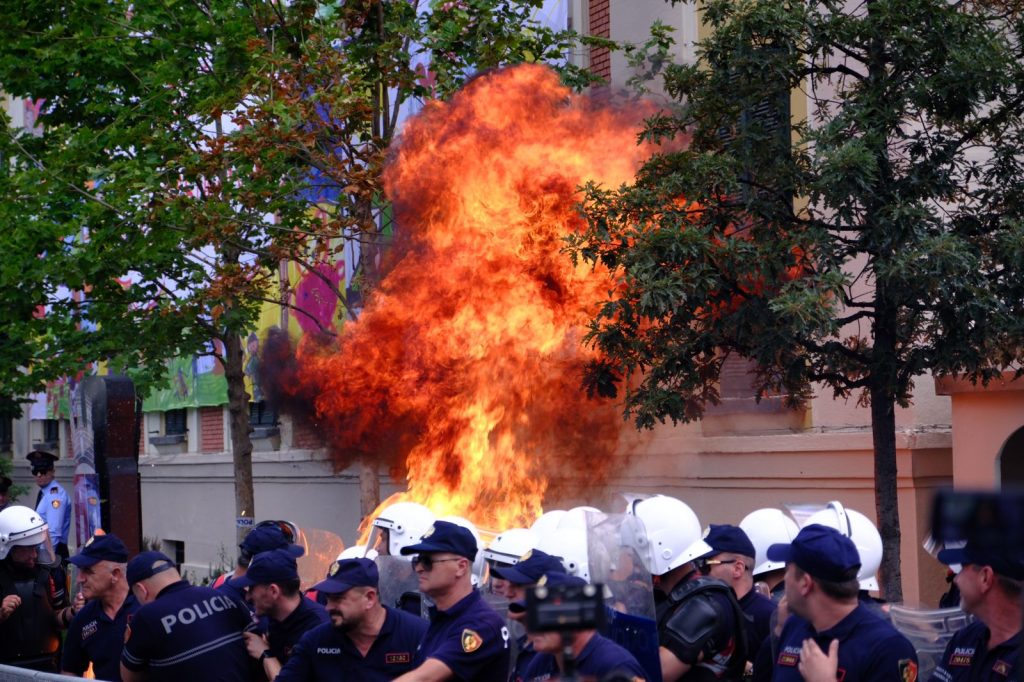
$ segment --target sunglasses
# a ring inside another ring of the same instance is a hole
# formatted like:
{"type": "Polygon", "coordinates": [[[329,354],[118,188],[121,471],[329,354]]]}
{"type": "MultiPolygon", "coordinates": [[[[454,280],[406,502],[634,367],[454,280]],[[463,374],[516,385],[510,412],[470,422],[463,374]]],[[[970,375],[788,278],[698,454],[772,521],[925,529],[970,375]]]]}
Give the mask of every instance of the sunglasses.
{"type": "Polygon", "coordinates": [[[48,469],[32,469],[31,472],[32,476],[37,476],[46,474],[50,472],[52,470],[48,469]]]}
{"type": "Polygon", "coordinates": [[[699,560],[695,563],[699,572],[704,575],[708,575],[711,571],[711,567],[715,565],[726,564],[732,564],[737,563],[741,560],[736,559],[728,560],[715,560],[699,560]]]}
{"type": "Polygon", "coordinates": [[[462,557],[442,558],[434,558],[429,555],[415,555],[412,560],[412,564],[415,569],[417,566],[421,567],[424,572],[428,572],[432,571],[434,564],[449,561],[459,561],[462,557]]]}

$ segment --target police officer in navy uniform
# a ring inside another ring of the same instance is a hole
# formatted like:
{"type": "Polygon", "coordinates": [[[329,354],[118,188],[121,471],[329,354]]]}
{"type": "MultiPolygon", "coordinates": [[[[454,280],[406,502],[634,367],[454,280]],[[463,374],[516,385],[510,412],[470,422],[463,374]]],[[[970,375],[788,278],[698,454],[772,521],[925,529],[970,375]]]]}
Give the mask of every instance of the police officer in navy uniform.
{"type": "Polygon", "coordinates": [[[246,645],[249,655],[258,660],[268,680],[274,680],[288,660],[293,648],[304,634],[329,620],[325,607],[302,595],[296,558],[304,553],[302,547],[294,545],[257,554],[252,560],[244,576],[234,581],[246,590],[256,616],[268,618],[268,629],[264,632],[245,632],[246,645]]]}
{"type": "Polygon", "coordinates": [[[232,599],[228,594],[208,587],[192,586],[181,577],[173,562],[161,552],[147,551],[136,556],[128,563],[126,575],[133,593],[142,605],[128,626],[121,661],[121,678],[126,682],[137,682],[141,680],[176,682],[249,682],[251,669],[242,631],[253,622],[246,605],[232,599]]]}
{"type": "MultiPolygon", "coordinates": [[[[524,554],[516,564],[495,566],[492,574],[502,580],[504,585],[503,595],[509,600],[509,617],[516,622],[525,624],[525,609],[513,608],[512,604],[525,602],[527,591],[532,587],[546,574],[566,573],[560,558],[548,554],[540,550],[535,549],[524,554]]],[[[511,682],[522,682],[525,678],[526,669],[536,653],[524,630],[517,638],[517,645],[510,678],[511,682]]]]}
{"type": "MultiPolygon", "coordinates": [[[[615,642],[602,636],[595,629],[583,629],[568,632],[568,642],[574,657],[576,674],[585,678],[602,680],[609,676],[624,676],[628,679],[641,682],[646,679],[647,673],[629,651],[615,642]]],[[[527,666],[522,679],[529,681],[540,681],[557,678],[565,672],[565,655],[566,642],[563,638],[563,632],[528,632],[528,637],[536,653],[527,666]]],[[[537,585],[553,589],[586,585],[586,581],[580,577],[566,575],[564,571],[545,574],[538,580],[537,585]]],[[[511,602],[509,608],[512,613],[525,613],[527,607],[524,599],[511,602]]]]}
{"type": "Polygon", "coordinates": [[[767,556],[772,560],[786,562],[785,582],[787,603],[791,614],[782,629],[774,666],[773,682],[831,680],[841,679],[845,682],[914,682],[917,677],[917,655],[911,643],[890,624],[881,619],[858,601],[860,557],[852,541],[834,528],[812,523],[802,529],[791,543],[770,545],[767,556]]]}
{"type": "Polygon", "coordinates": [[[126,574],[128,551],[124,544],[117,536],[110,534],[97,534],[88,540],[79,553],[68,560],[79,569],[78,588],[86,603],[70,621],[64,645],[61,668],[63,674],[81,677],[91,664],[97,680],[120,681],[120,661],[127,626],[140,605],[129,589],[126,574]]]}
{"type": "Polygon", "coordinates": [[[259,553],[292,546],[296,547],[294,533],[289,523],[281,521],[263,521],[246,534],[239,546],[239,552],[235,570],[231,573],[222,574],[212,583],[212,588],[225,590],[238,600],[245,601],[244,588],[237,583],[237,579],[244,576],[252,559],[259,553]]]}
{"type": "Polygon", "coordinates": [[[963,610],[977,619],[954,634],[931,678],[932,682],[1021,680],[1022,676],[1020,661],[1022,610],[1021,600],[1024,589],[1024,554],[1018,549],[983,547],[969,541],[963,548],[942,550],[937,558],[944,563],[963,566],[954,580],[960,592],[960,603],[963,610]]]}
{"type": "Polygon", "coordinates": [[[424,535],[419,543],[403,547],[402,554],[415,554],[413,562],[421,592],[432,599],[435,605],[430,608],[430,623],[414,659],[415,669],[397,679],[404,682],[453,680],[495,682],[506,679],[509,669],[509,634],[503,619],[484,600],[471,581],[473,563],[477,553],[477,540],[468,529],[453,523],[438,520],[424,535]]]}
{"type": "Polygon", "coordinates": [[[30,461],[31,472],[39,489],[37,495],[35,509],[46,521],[49,528],[50,536],[55,551],[62,559],[67,560],[69,553],[68,546],[71,516],[69,496],[64,489],[55,479],[55,461],[59,458],[50,452],[36,450],[29,453],[26,457],[30,461]]]}
{"type": "Polygon", "coordinates": [[[376,682],[395,679],[412,669],[415,652],[427,628],[427,621],[404,611],[381,604],[378,590],[379,574],[375,562],[364,558],[335,560],[329,567],[326,578],[314,586],[318,593],[325,596],[330,621],[306,633],[293,650],[291,657],[278,676],[275,682],[331,682],[348,679],[376,682]]]}
{"type": "Polygon", "coordinates": [[[14,505],[0,511],[0,663],[45,672],[58,672],[61,625],[58,614],[67,604],[65,588],[54,576],[53,567],[58,561],[52,549],[45,520],[34,510],[24,506],[14,505]]]}
{"type": "Polygon", "coordinates": [[[747,616],[747,660],[752,664],[762,644],[770,634],[772,614],[777,610],[775,602],[753,589],[754,585],[753,572],[756,550],[748,536],[740,527],[726,524],[711,524],[703,539],[713,550],[694,560],[700,574],[721,580],[732,587],[742,609],[747,616]]]}

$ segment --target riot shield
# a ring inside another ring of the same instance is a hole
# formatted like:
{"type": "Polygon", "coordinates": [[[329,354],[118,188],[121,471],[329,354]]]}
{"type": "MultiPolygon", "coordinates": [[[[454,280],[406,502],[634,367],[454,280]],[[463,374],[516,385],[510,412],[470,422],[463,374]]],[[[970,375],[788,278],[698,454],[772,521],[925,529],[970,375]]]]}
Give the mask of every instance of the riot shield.
{"type": "Polygon", "coordinates": [[[630,514],[609,514],[588,512],[586,516],[587,532],[588,565],[591,582],[604,585],[608,612],[608,636],[631,652],[648,674],[648,681],[660,682],[661,678],[652,576],[646,569],[642,556],[647,544],[641,541],[647,535],[639,518],[630,514]]]}
{"type": "Polygon", "coordinates": [[[903,605],[891,605],[889,613],[893,626],[909,639],[917,652],[919,661],[918,680],[928,680],[941,659],[947,645],[955,632],[973,621],[973,617],[963,612],[959,607],[953,608],[928,610],[924,609],[916,609],[903,605]]]}
{"type": "Polygon", "coordinates": [[[341,538],[332,532],[320,529],[301,529],[300,535],[296,540],[305,550],[304,554],[296,560],[301,584],[304,589],[323,579],[329,566],[345,547],[341,538]]]}
{"type": "Polygon", "coordinates": [[[402,609],[423,616],[422,601],[419,594],[418,578],[413,568],[411,561],[405,558],[386,555],[378,555],[374,560],[379,572],[378,590],[381,604],[389,607],[402,609]]]}

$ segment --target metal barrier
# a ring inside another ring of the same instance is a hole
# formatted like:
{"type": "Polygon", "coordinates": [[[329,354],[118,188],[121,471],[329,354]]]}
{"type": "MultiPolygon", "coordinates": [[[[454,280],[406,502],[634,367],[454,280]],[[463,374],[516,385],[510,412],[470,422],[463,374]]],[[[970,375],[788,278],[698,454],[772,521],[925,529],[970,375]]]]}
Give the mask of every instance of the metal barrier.
{"type": "Polygon", "coordinates": [[[34,671],[5,665],[0,665],[0,682],[24,682],[28,681],[45,682],[66,682],[72,679],[86,679],[76,677],[64,676],[57,674],[34,671]]]}

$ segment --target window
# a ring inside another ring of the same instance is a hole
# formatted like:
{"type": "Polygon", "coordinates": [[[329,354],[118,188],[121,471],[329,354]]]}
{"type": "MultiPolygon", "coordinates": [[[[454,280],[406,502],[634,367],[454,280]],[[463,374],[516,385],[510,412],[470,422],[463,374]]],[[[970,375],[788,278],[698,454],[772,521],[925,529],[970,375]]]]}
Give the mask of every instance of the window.
{"type": "Polygon", "coordinates": [[[268,438],[279,434],[277,413],[264,401],[250,402],[250,424],[252,428],[252,432],[251,437],[255,439],[268,438]]]}
{"type": "Polygon", "coordinates": [[[60,423],[58,419],[47,419],[43,421],[43,438],[46,443],[59,443],[60,423]]]}
{"type": "Polygon", "coordinates": [[[164,412],[165,426],[165,435],[182,435],[187,433],[187,409],[178,409],[174,410],[168,410],[164,412]]]}

